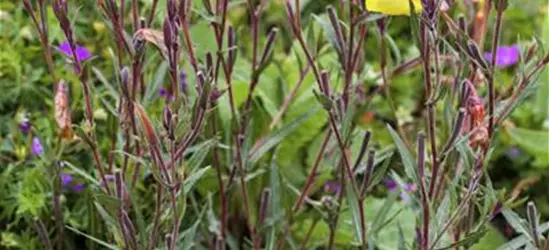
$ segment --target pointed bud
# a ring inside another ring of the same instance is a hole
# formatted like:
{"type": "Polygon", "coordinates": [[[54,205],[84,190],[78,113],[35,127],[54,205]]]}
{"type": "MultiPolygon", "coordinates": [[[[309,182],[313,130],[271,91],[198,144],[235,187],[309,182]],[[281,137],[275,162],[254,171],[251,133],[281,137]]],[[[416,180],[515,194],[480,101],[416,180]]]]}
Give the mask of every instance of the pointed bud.
{"type": "Polygon", "coordinates": [[[169,132],[168,133],[171,131],[172,125],[172,113],[169,107],[169,105],[165,105],[164,109],[163,110],[163,125],[165,130],[169,132]]]}
{"type": "Polygon", "coordinates": [[[525,64],[529,62],[534,58],[535,54],[538,50],[538,48],[537,44],[534,44],[528,48],[525,54],[524,62],[525,64]]]}
{"type": "Polygon", "coordinates": [[[366,131],[364,134],[363,139],[359,153],[357,159],[353,168],[353,171],[356,171],[361,163],[364,156],[366,152],[371,136],[371,135],[370,131],[366,131]]]}
{"type": "Polygon", "coordinates": [[[163,31],[164,39],[164,43],[168,50],[170,50],[172,47],[173,38],[174,34],[173,33],[173,28],[171,23],[169,19],[167,18],[165,18],[163,25],[163,31]]]}
{"type": "Polygon", "coordinates": [[[212,56],[211,52],[207,52],[206,55],[206,72],[208,73],[209,77],[209,78],[213,78],[214,68],[213,56],[212,56]]]}
{"type": "Polygon", "coordinates": [[[267,42],[266,43],[261,57],[260,64],[262,67],[266,63],[271,56],[272,54],[274,41],[275,41],[278,30],[279,29],[273,28],[269,33],[267,38],[267,42]]]}
{"type": "Polygon", "coordinates": [[[330,6],[330,7],[327,8],[328,16],[333,30],[335,34],[336,48],[336,49],[340,55],[341,55],[344,59],[346,54],[345,41],[339,19],[334,8],[330,6]]]}
{"type": "Polygon", "coordinates": [[[527,205],[527,216],[534,242],[537,247],[541,247],[541,242],[539,233],[539,225],[537,211],[536,207],[534,203],[535,202],[530,201],[527,205]]]}
{"type": "Polygon", "coordinates": [[[171,21],[175,20],[176,15],[177,11],[177,6],[176,8],[175,0],[167,0],[167,18],[171,21]]]}
{"type": "Polygon", "coordinates": [[[236,63],[237,54],[236,41],[236,37],[235,32],[232,26],[229,26],[227,35],[228,37],[228,50],[229,48],[228,55],[228,66],[231,72],[234,67],[235,61],[236,63]]]}
{"type": "Polygon", "coordinates": [[[206,82],[204,75],[202,71],[199,71],[197,74],[197,76],[198,84],[194,85],[196,86],[197,93],[200,95],[202,93],[203,87],[206,82]]]}
{"type": "Polygon", "coordinates": [[[361,198],[364,199],[367,194],[369,188],[371,184],[371,180],[373,175],[374,169],[375,157],[375,153],[374,149],[369,151],[368,159],[366,167],[364,174],[363,182],[361,190],[361,198]]]}
{"type": "Polygon", "coordinates": [[[148,142],[151,146],[155,147],[158,145],[158,141],[156,133],[154,128],[149,118],[144,109],[140,104],[136,103],[134,103],[134,109],[140,121],[142,128],[144,134],[148,142]]]}
{"type": "Polygon", "coordinates": [[[470,41],[467,42],[467,46],[469,54],[472,57],[479,67],[480,67],[484,70],[486,70],[488,69],[488,65],[485,61],[483,56],[480,51],[478,47],[474,42],[470,40],[470,41]]]}
{"type": "Polygon", "coordinates": [[[466,107],[467,103],[473,89],[470,88],[471,85],[472,87],[472,83],[467,79],[466,79],[462,81],[461,86],[461,100],[460,107],[466,107]]]}
{"type": "Polygon", "coordinates": [[[120,74],[121,80],[121,86],[122,92],[125,98],[127,98],[129,101],[129,92],[130,94],[129,88],[130,76],[129,72],[129,68],[126,66],[121,70],[120,74]]]}
{"type": "Polygon", "coordinates": [[[69,101],[69,94],[68,87],[63,80],[57,84],[57,88],[55,98],[55,119],[59,128],[61,139],[72,139],[74,135],[72,128],[71,113],[69,101]]]}
{"type": "Polygon", "coordinates": [[[267,188],[265,189],[264,189],[261,196],[259,212],[258,225],[264,225],[265,218],[267,217],[268,210],[271,193],[271,190],[267,188]]]}
{"type": "Polygon", "coordinates": [[[323,71],[320,76],[321,80],[321,90],[325,95],[329,97],[331,95],[330,84],[330,77],[328,72],[327,71],[323,71]]]}
{"type": "Polygon", "coordinates": [[[122,198],[123,196],[123,182],[122,178],[121,173],[120,171],[116,171],[114,175],[115,187],[116,194],[118,198],[122,198]]]}

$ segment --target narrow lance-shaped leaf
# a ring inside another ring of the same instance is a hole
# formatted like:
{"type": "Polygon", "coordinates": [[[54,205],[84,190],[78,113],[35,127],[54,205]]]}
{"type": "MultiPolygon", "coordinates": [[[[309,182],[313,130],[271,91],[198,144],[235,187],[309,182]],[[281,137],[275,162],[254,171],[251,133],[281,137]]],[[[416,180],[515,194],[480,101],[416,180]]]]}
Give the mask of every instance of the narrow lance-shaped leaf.
{"type": "Polygon", "coordinates": [[[345,186],[345,190],[347,202],[350,208],[351,212],[355,235],[356,239],[362,244],[364,240],[363,238],[362,227],[362,225],[363,215],[364,211],[360,209],[363,207],[359,205],[358,195],[360,195],[355,193],[353,188],[352,185],[348,184],[346,185],[345,186]]]}
{"type": "Polygon", "coordinates": [[[196,183],[205,175],[207,171],[211,169],[211,166],[207,166],[207,167],[201,169],[192,174],[191,176],[187,177],[183,184],[183,190],[185,194],[188,194],[196,183]]]}
{"type": "Polygon", "coordinates": [[[249,155],[250,163],[254,163],[258,160],[266,153],[281,142],[282,140],[302,123],[318,111],[318,107],[315,107],[295,120],[289,123],[279,130],[265,139],[265,140],[258,148],[254,148],[249,155]]]}
{"type": "Polygon", "coordinates": [[[77,234],[82,235],[82,236],[91,240],[107,248],[108,249],[115,250],[119,250],[119,248],[112,244],[110,244],[104,241],[80,231],[77,229],[70,226],[66,226],[66,228],[72,231],[77,234]]]}
{"type": "Polygon", "coordinates": [[[409,151],[405,144],[400,137],[396,131],[389,125],[388,124],[388,129],[397,147],[397,149],[401,156],[405,171],[407,176],[412,179],[417,183],[419,183],[419,179],[416,173],[417,168],[412,155],[409,151]]]}

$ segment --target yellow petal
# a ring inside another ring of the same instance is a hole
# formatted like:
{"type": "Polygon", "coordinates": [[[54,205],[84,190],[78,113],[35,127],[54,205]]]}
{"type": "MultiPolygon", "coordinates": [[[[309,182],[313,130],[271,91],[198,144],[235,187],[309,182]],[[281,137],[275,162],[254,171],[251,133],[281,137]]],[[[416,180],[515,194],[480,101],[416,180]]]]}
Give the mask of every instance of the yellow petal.
{"type": "MultiPolygon", "coordinates": [[[[378,12],[388,15],[410,15],[410,5],[409,0],[366,0],[366,7],[369,11],[378,12]]],[[[421,0],[412,0],[416,12],[420,12],[422,8],[421,0]]]]}

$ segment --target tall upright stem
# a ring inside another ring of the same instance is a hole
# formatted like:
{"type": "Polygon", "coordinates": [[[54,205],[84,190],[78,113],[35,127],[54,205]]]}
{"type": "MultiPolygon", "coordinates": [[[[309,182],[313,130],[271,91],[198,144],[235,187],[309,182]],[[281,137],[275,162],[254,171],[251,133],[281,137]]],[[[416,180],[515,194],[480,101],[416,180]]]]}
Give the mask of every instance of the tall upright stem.
{"type": "Polygon", "coordinates": [[[495,123],[495,119],[494,115],[495,109],[495,78],[497,54],[497,50],[499,46],[500,35],[502,26],[503,15],[504,9],[504,0],[495,0],[499,2],[497,12],[496,22],[494,31],[493,35],[492,46],[491,69],[491,73],[488,79],[488,87],[489,95],[488,97],[489,101],[488,108],[489,118],[489,123],[488,128],[489,138],[491,138],[493,134],[495,123]]]}

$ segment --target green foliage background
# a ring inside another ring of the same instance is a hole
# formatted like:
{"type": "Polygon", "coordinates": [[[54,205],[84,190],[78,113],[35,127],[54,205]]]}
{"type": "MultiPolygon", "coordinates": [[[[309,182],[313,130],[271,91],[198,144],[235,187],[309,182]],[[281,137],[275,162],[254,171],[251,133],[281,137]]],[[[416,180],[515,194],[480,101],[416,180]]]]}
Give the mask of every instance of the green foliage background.
{"type": "MultiPolygon", "coordinates": [[[[28,224],[32,217],[51,217],[51,184],[43,170],[45,162],[30,155],[30,146],[33,135],[40,138],[47,154],[54,155],[50,147],[57,141],[53,110],[53,96],[51,80],[47,73],[38,37],[20,1],[0,1],[0,248],[41,249],[35,230],[28,224]],[[18,126],[23,116],[28,116],[34,126],[30,136],[19,131],[18,126]]],[[[512,125],[501,130],[488,170],[496,189],[518,192],[520,196],[535,200],[543,219],[549,219],[549,76],[547,71],[539,80],[539,87],[536,93],[514,112],[510,120],[512,125]]],[[[91,50],[95,57],[89,64],[92,68],[91,78],[97,128],[101,152],[106,156],[109,148],[108,136],[116,123],[113,117],[117,95],[117,68],[114,64],[114,47],[112,34],[103,21],[95,1],[77,1],[79,8],[74,11],[75,36],[80,44],[91,50]]],[[[318,103],[312,91],[315,85],[313,76],[308,73],[295,100],[281,122],[280,128],[309,114],[280,144],[278,157],[275,162],[286,181],[298,186],[303,184],[324,136],[327,116],[320,109],[314,110],[318,103]]],[[[292,40],[288,29],[281,29],[282,38],[277,40],[272,64],[266,68],[254,98],[253,131],[255,137],[262,136],[283,102],[286,95],[298,81],[300,72],[296,68],[304,63],[295,55],[303,56],[292,40]]],[[[511,1],[511,7],[505,17],[502,44],[526,45],[531,37],[537,37],[549,48],[549,22],[547,0],[529,0],[525,1],[511,1]]],[[[398,121],[413,126],[423,126],[423,120],[413,114],[422,87],[419,71],[393,78],[391,90],[399,112],[398,121]]],[[[97,223],[90,218],[93,213],[92,192],[88,190],[81,193],[66,191],[63,196],[64,218],[69,227],[92,232],[97,223]]],[[[150,61],[146,66],[145,81],[149,83],[148,113],[153,117],[160,117],[163,100],[156,94],[159,88],[167,82],[167,64],[157,64],[160,55],[151,52],[150,61]]],[[[391,56],[394,64],[419,54],[410,39],[407,17],[396,17],[391,20],[389,31],[395,47],[391,56]]],[[[85,173],[93,173],[93,163],[85,145],[80,142],[70,146],[62,158],[68,163],[67,171],[75,175],[78,182],[89,183],[95,180],[85,173]]],[[[69,81],[74,123],[81,123],[84,117],[81,86],[67,68],[64,57],[56,51],[54,55],[57,74],[69,81]]],[[[236,64],[235,103],[242,104],[247,96],[250,64],[248,60],[251,47],[244,46],[236,64]]],[[[215,43],[206,21],[198,18],[191,29],[200,59],[209,50],[215,51],[215,43]]],[[[383,120],[375,119],[361,126],[373,132],[374,145],[380,154],[394,146],[383,120]]],[[[263,27],[286,27],[286,16],[282,0],[270,2],[264,16],[263,27]]],[[[240,44],[249,44],[249,29],[246,10],[242,7],[230,10],[230,20],[236,27],[240,44]]],[[[365,45],[371,56],[363,66],[371,73],[366,80],[366,88],[375,85],[375,73],[378,69],[377,38],[369,36],[365,45]]],[[[208,191],[216,188],[214,169],[208,168],[195,184],[199,197],[207,201],[208,191]]],[[[383,186],[375,186],[375,197],[368,201],[368,221],[373,222],[376,213],[390,197],[383,186]]],[[[500,230],[505,228],[494,224],[475,249],[490,249],[506,240],[500,230]]],[[[399,231],[396,223],[379,233],[380,249],[396,249],[399,231]]],[[[336,2],[328,0],[316,1],[303,1],[303,16],[317,15],[320,20],[325,17],[325,7],[336,2]]],[[[415,219],[412,211],[403,204],[392,207],[398,214],[401,228],[407,233],[412,233],[415,219]]],[[[146,179],[137,191],[143,203],[141,210],[146,217],[153,212],[154,194],[146,185],[146,179]]],[[[251,185],[259,188],[278,178],[269,169],[270,163],[264,162],[255,174],[257,179],[251,185]]],[[[52,44],[56,45],[64,41],[64,37],[50,8],[48,18],[52,44]]],[[[376,97],[368,109],[383,117],[390,117],[390,111],[383,99],[376,97]]],[[[335,52],[326,50],[317,59],[326,69],[337,68],[335,52]]],[[[324,241],[329,227],[321,221],[312,234],[312,241],[324,241]]],[[[338,234],[337,243],[343,245],[354,239],[353,228],[342,228],[338,234]]],[[[218,110],[223,124],[230,124],[228,100],[225,95],[218,110]]],[[[305,237],[308,227],[315,221],[308,219],[292,228],[298,238],[305,237]]],[[[503,70],[500,81],[508,85],[512,83],[512,70],[503,70]]],[[[329,161],[320,166],[324,171],[320,178],[329,179],[329,161]]],[[[314,18],[307,18],[305,26],[321,30],[314,18]]],[[[74,232],[72,244],[81,244],[86,240],[74,232]]],[[[189,205],[188,212],[198,219],[205,211],[194,211],[189,205]]],[[[194,77],[188,73],[189,90],[194,91],[194,77]]],[[[184,224],[191,226],[194,222],[190,215],[184,224]]],[[[165,4],[161,0],[159,13],[163,13],[165,4]]],[[[141,0],[143,6],[149,5],[151,0],[141,0]]],[[[348,211],[341,214],[345,218],[351,218],[348,211]]],[[[161,17],[152,26],[160,27],[161,17]]],[[[185,63],[186,71],[191,72],[189,64],[185,63]]],[[[517,211],[524,211],[519,202],[517,211]]],[[[281,195],[281,203],[287,193],[281,195]]]]}

